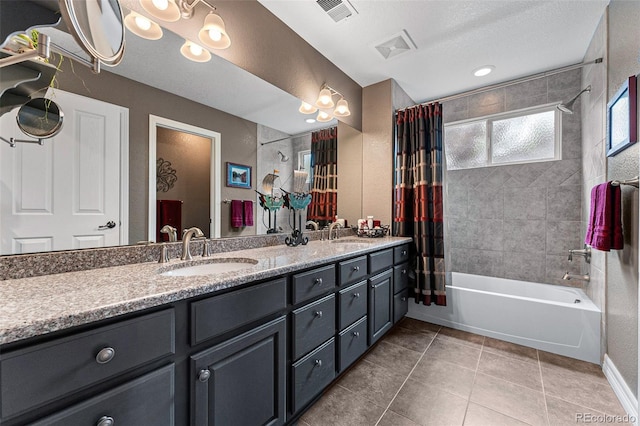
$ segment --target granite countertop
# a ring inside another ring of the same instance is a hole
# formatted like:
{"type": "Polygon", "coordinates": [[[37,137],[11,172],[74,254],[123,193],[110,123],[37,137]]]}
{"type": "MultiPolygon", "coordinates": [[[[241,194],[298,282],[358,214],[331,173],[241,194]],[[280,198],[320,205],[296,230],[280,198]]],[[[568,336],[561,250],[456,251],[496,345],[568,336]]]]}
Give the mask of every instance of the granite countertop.
{"type": "Polygon", "coordinates": [[[409,242],[411,238],[399,237],[385,237],[373,239],[350,238],[339,239],[337,243],[330,241],[311,241],[306,246],[288,247],[283,245],[242,250],[215,254],[207,258],[195,256],[193,261],[174,260],[165,264],[153,262],[0,281],[0,345],[124,314],[222,290],[250,282],[279,276],[294,271],[409,242]],[[211,275],[181,277],[160,275],[168,270],[199,264],[239,258],[254,259],[257,263],[247,263],[247,268],[211,275]]]}

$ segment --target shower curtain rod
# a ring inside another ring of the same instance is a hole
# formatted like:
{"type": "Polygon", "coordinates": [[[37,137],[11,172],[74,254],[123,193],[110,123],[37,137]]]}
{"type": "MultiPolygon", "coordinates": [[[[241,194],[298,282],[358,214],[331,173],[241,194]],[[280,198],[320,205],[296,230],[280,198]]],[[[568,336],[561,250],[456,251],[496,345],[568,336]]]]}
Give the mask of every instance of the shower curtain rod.
{"type": "Polygon", "coordinates": [[[265,142],[260,142],[261,146],[281,141],[288,139],[295,138],[312,134],[313,133],[319,131],[332,129],[333,128],[337,126],[331,126],[324,128],[310,131],[302,133],[280,138],[278,139],[265,142]]]}
{"type": "Polygon", "coordinates": [[[603,62],[603,58],[601,57],[592,61],[575,64],[536,74],[526,77],[516,79],[468,91],[420,103],[413,106],[402,108],[395,111],[398,112],[417,106],[426,105],[438,102],[440,103],[453,100],[467,96],[481,93],[492,90],[510,86],[516,84],[537,79],[583,67],[592,64],[597,64],[603,62]]]}

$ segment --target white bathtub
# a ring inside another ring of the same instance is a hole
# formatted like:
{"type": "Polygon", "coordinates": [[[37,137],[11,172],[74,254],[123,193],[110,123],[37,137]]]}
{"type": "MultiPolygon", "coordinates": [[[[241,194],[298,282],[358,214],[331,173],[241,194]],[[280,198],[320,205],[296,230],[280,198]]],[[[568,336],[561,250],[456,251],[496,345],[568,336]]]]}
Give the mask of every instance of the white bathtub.
{"type": "Polygon", "coordinates": [[[408,317],[479,334],[594,363],[600,364],[600,324],[601,312],[581,289],[452,272],[452,285],[447,286],[447,306],[426,306],[410,303],[408,317]]]}

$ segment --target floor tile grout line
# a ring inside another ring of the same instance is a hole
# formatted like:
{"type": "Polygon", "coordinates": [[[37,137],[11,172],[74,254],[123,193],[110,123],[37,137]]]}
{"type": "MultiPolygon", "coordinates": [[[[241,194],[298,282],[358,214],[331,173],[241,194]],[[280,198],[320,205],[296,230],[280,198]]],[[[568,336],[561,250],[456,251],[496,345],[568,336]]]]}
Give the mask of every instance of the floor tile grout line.
{"type": "Polygon", "coordinates": [[[409,373],[408,373],[400,387],[398,389],[389,403],[374,426],[378,426],[384,415],[388,412],[390,407],[393,403],[413,372],[417,366],[423,358],[427,351],[433,343],[440,332],[441,328],[436,332],[431,340],[409,373]]]}
{"type": "Polygon", "coordinates": [[[546,420],[548,425],[550,425],[549,411],[548,409],[547,398],[544,384],[544,380],[542,371],[542,367],[540,359],[539,351],[537,350],[536,349],[536,354],[538,361],[538,366],[540,377],[542,387],[543,401],[544,401],[545,413],[546,420]]]}
{"type": "Polygon", "coordinates": [[[474,375],[470,391],[467,400],[467,405],[465,409],[465,413],[463,418],[462,425],[463,426],[466,420],[466,419],[471,401],[471,394],[473,393],[473,389],[475,385],[476,379],[478,372],[480,363],[484,349],[486,338],[487,337],[483,337],[482,345],[481,346],[480,351],[474,372],[474,375]]]}

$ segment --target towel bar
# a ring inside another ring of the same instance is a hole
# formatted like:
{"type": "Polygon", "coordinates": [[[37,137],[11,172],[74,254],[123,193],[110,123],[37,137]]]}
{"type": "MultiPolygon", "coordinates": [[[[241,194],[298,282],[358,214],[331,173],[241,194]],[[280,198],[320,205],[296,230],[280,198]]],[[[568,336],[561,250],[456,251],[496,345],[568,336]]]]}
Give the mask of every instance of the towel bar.
{"type": "Polygon", "coordinates": [[[639,177],[637,176],[629,180],[614,180],[610,183],[614,186],[627,185],[634,186],[635,188],[639,188],[639,177]]]}

